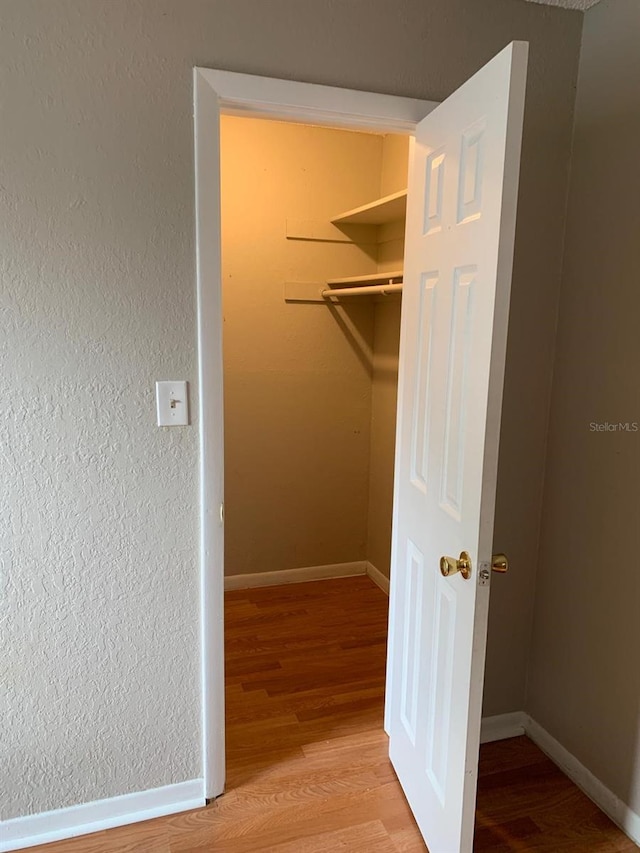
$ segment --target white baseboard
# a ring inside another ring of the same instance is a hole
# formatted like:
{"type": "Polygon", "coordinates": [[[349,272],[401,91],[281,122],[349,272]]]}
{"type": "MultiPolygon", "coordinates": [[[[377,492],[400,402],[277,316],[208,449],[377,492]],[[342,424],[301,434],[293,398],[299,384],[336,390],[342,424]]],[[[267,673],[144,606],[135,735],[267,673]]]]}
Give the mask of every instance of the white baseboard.
{"type": "Polygon", "coordinates": [[[390,582],[388,577],[387,577],[378,569],[374,565],[367,561],[366,566],[366,573],[371,580],[384,592],[389,596],[389,586],[390,582]]]}
{"type": "Polygon", "coordinates": [[[367,561],[355,561],[342,563],[298,568],[268,572],[225,576],[224,585],[225,590],[235,590],[304,582],[316,580],[346,577],[367,574],[367,561]]]}
{"type": "Polygon", "coordinates": [[[523,712],[514,712],[505,714],[487,717],[483,717],[481,725],[481,730],[480,743],[487,743],[524,735],[526,730],[527,715],[523,712]]]}
{"type": "Polygon", "coordinates": [[[13,851],[117,827],[200,807],[205,805],[203,779],[195,779],[180,783],[92,802],[52,811],[10,819],[3,822],[0,852],[13,851]]]}
{"type": "Polygon", "coordinates": [[[525,725],[526,733],[530,738],[571,780],[637,844],[640,844],[640,815],[635,812],[588,770],[584,765],[533,719],[527,716],[525,725]]]}

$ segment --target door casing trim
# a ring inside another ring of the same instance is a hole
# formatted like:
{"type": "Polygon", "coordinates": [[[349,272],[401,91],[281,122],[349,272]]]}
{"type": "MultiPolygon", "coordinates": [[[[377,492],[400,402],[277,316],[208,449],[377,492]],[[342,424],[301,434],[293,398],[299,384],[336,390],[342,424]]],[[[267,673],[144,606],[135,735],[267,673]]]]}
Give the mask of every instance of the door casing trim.
{"type": "Polygon", "coordinates": [[[223,462],[224,458],[221,267],[220,150],[219,113],[383,133],[413,134],[417,123],[437,106],[437,102],[250,75],[199,67],[194,67],[194,115],[198,366],[200,510],[200,621],[202,761],[205,799],[210,799],[223,793],[225,776],[224,667],[224,618],[223,462]]]}

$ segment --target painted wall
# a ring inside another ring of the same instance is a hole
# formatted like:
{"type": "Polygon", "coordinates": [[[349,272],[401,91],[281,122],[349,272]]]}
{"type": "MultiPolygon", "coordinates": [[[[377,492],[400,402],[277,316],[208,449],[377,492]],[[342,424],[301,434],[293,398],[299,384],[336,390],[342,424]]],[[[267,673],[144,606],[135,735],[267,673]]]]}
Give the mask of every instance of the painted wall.
{"type": "Polygon", "coordinates": [[[332,306],[320,303],[284,303],[284,281],[321,281],[345,275],[361,275],[376,272],[376,245],[286,239],[286,220],[304,220],[326,225],[332,216],[378,197],[384,137],[376,135],[225,116],[222,121],[223,290],[225,385],[225,571],[230,575],[348,562],[366,559],[372,385],[373,305],[369,299],[332,306]]]}
{"type": "Polygon", "coordinates": [[[640,432],[599,430],[591,424],[640,422],[640,339],[637,329],[640,301],[637,278],[640,265],[640,181],[637,162],[640,145],[640,7],[635,0],[606,0],[586,13],[577,102],[567,237],[549,437],[540,556],[527,710],[541,724],[633,810],[640,813],[640,670],[636,661],[638,614],[640,610],[640,579],[635,556],[640,549],[640,432]]]}
{"type": "Polygon", "coordinates": [[[0,369],[4,378],[3,459],[2,593],[3,719],[10,733],[0,740],[0,778],[7,780],[6,818],[200,776],[197,514],[198,459],[195,427],[171,432],[154,427],[152,382],[159,378],[185,378],[192,382],[192,418],[197,418],[194,280],[192,66],[198,65],[441,100],[514,37],[532,41],[505,404],[496,543],[512,556],[513,574],[494,583],[487,677],[491,713],[522,708],[540,504],[544,447],[574,92],[582,16],[517,0],[349,0],[267,0],[5,0],[0,6],[0,224],[3,330],[0,369]]]}
{"type": "Polygon", "coordinates": [[[367,548],[366,552],[367,560],[386,576],[390,576],[391,531],[393,496],[399,340],[400,327],[401,296],[385,297],[375,304],[372,385],[371,430],[367,548]]]}
{"type": "MultiPolygon", "coordinates": [[[[391,529],[392,518],[399,341],[400,329],[401,296],[379,297],[374,302],[374,329],[372,377],[371,445],[370,457],[367,558],[378,570],[388,577],[390,573],[391,529]]],[[[385,135],[383,143],[379,194],[384,196],[407,188],[409,138],[396,135],[385,135]]],[[[378,269],[390,271],[402,269],[404,253],[404,223],[393,223],[380,229],[379,236],[385,240],[378,245],[378,269]]]]}
{"type": "Polygon", "coordinates": [[[367,559],[389,576],[400,309],[400,298],[352,300],[335,305],[284,303],[283,280],[321,282],[334,277],[403,268],[403,223],[396,223],[378,236],[385,241],[376,246],[286,239],[286,220],[302,220],[325,224],[338,212],[407,187],[408,137],[375,135],[224,116],[222,122],[222,182],[225,387],[225,574],[257,573],[367,559]]]}

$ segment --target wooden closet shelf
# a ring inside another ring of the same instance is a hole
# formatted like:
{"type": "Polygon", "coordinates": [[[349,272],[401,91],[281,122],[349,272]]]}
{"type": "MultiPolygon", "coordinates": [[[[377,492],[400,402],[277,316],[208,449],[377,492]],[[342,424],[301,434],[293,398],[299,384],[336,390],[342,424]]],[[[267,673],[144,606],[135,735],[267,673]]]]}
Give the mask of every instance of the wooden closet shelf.
{"type": "Polygon", "coordinates": [[[359,224],[378,225],[403,219],[406,213],[407,190],[402,190],[340,214],[330,221],[335,224],[359,224]]]}
{"type": "Polygon", "coordinates": [[[403,276],[403,270],[398,271],[384,272],[360,276],[345,277],[327,280],[328,287],[365,285],[374,284],[387,284],[391,281],[402,280],[403,276]]]}

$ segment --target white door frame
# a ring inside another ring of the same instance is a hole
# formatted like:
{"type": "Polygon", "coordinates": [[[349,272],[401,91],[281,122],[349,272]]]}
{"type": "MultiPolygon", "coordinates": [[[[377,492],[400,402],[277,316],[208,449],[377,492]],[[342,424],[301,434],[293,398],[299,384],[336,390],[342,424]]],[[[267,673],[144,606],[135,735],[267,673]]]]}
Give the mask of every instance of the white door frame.
{"type": "Polygon", "coordinates": [[[418,122],[437,106],[436,102],[296,82],[196,67],[194,71],[194,108],[196,219],[198,373],[199,397],[200,483],[201,666],[204,797],[210,799],[223,793],[225,776],[224,636],[223,458],[223,388],[220,177],[220,112],[231,114],[369,131],[412,134],[418,122]]]}

